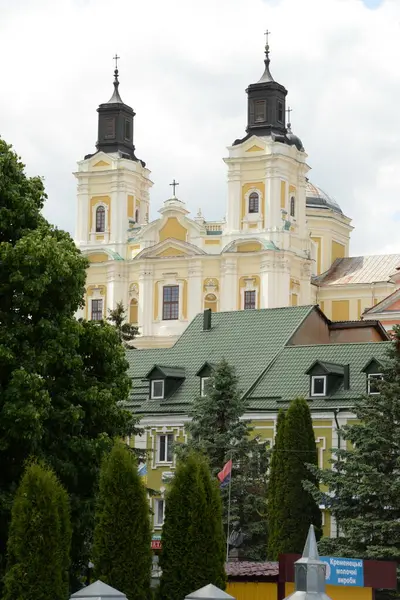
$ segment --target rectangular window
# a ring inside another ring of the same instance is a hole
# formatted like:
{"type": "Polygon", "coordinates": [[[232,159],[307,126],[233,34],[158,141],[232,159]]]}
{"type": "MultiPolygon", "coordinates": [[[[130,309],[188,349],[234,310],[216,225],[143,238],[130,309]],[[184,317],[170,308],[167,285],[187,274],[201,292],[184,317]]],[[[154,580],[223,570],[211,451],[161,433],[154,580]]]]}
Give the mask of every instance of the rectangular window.
{"type": "Polygon", "coordinates": [[[325,396],[326,394],[326,376],[312,376],[311,381],[311,396],[325,396]]]}
{"type": "Polygon", "coordinates": [[[253,291],[245,291],[244,294],[244,309],[255,309],[256,307],[256,291],[252,290],[253,291]]]}
{"type": "Polygon", "coordinates": [[[283,123],[283,103],[279,101],[277,101],[277,118],[278,122],[283,123]]]}
{"type": "Polygon", "coordinates": [[[115,137],[115,118],[113,117],[111,118],[105,118],[104,121],[104,138],[107,139],[114,139],[115,137]]]}
{"type": "Polygon", "coordinates": [[[202,377],[201,380],[201,396],[206,396],[207,394],[209,383],[209,381],[210,377],[202,377]]]}
{"type": "Polygon", "coordinates": [[[163,320],[175,320],[179,319],[179,287],[180,286],[176,285],[163,286],[163,320]]]}
{"type": "Polygon", "coordinates": [[[152,380],[151,383],[151,398],[154,399],[163,399],[164,397],[164,380],[152,380]]]}
{"type": "Polygon", "coordinates": [[[380,394],[379,386],[376,384],[383,379],[383,378],[382,374],[374,373],[376,374],[368,374],[367,378],[368,390],[368,395],[375,395],[380,394]]]}
{"type": "Polygon", "coordinates": [[[254,119],[256,123],[259,122],[265,122],[266,120],[266,101],[264,100],[259,100],[254,102],[254,119]]]}
{"type": "Polygon", "coordinates": [[[154,504],[154,526],[157,527],[162,527],[164,523],[165,511],[165,500],[161,498],[156,498],[154,504]]]}
{"type": "Polygon", "coordinates": [[[125,119],[125,140],[130,141],[132,137],[131,130],[131,122],[127,119],[125,119]]]}
{"type": "Polygon", "coordinates": [[[173,463],[173,450],[174,434],[163,434],[158,436],[158,463],[173,463]]]}
{"type": "Polygon", "coordinates": [[[96,321],[101,321],[103,318],[103,300],[101,299],[92,299],[91,302],[91,320],[96,321]]]}

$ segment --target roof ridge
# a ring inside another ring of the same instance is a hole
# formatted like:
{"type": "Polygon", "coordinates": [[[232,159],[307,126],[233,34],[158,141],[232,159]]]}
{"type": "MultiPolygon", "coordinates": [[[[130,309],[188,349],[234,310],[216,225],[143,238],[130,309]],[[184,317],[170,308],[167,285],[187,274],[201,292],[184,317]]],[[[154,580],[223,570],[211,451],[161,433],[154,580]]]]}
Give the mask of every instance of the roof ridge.
{"type": "Polygon", "coordinates": [[[304,344],[290,345],[292,346],[287,345],[282,349],[290,349],[312,347],[328,347],[337,346],[346,347],[363,345],[370,346],[385,344],[385,345],[393,343],[391,340],[381,340],[383,341],[370,342],[372,341],[366,342],[340,342],[325,344],[304,344]]]}

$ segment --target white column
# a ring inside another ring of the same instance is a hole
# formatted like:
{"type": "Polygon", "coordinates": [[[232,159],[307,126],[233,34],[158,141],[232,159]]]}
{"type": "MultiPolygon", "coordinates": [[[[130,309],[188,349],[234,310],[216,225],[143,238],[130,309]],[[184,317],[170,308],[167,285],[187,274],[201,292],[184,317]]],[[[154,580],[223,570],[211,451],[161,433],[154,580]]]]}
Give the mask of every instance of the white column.
{"type": "Polygon", "coordinates": [[[236,258],[225,258],[224,262],[221,266],[221,276],[220,311],[230,311],[240,309],[237,305],[238,301],[238,286],[237,263],[236,258]]]}
{"type": "Polygon", "coordinates": [[[139,301],[138,312],[139,330],[141,335],[146,336],[152,335],[152,323],[154,296],[153,290],[154,286],[153,277],[153,267],[144,264],[139,274],[139,301]]]}
{"type": "Polygon", "coordinates": [[[202,284],[202,266],[201,261],[197,260],[189,261],[188,276],[188,320],[191,321],[198,313],[202,311],[202,299],[203,295],[202,284]]]}
{"type": "Polygon", "coordinates": [[[241,207],[242,203],[241,182],[240,166],[239,163],[228,164],[228,194],[227,217],[227,232],[238,231],[241,229],[241,207]]]}
{"type": "Polygon", "coordinates": [[[88,243],[90,239],[89,224],[89,187],[85,176],[85,182],[78,182],[77,201],[76,230],[76,241],[79,243],[88,243]]]}
{"type": "Polygon", "coordinates": [[[271,283],[272,276],[271,271],[272,267],[272,263],[270,259],[261,262],[260,269],[260,308],[270,308],[272,305],[272,300],[271,296],[273,293],[273,289],[271,283]]]}

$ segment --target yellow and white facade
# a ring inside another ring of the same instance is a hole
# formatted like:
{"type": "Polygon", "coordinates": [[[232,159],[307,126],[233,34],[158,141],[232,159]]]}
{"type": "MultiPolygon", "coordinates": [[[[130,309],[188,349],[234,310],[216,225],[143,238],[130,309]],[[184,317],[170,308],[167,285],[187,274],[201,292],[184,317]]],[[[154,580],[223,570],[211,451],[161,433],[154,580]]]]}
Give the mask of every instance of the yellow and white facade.
{"type": "Polygon", "coordinates": [[[100,106],[98,151],[79,162],[76,176],[78,185],[76,243],[89,260],[85,304],[80,316],[90,319],[104,318],[119,300],[127,307],[129,321],[139,326],[139,336],[135,342],[137,347],[170,346],[181,334],[196,314],[207,308],[217,311],[258,308],[268,308],[319,303],[329,318],[341,320],[360,318],[363,311],[393,292],[399,285],[390,280],[392,262],[377,289],[378,296],[371,300],[371,281],[360,278],[357,284],[343,284],[321,277],[335,261],[349,256],[351,221],[334,201],[306,179],[310,169],[302,143],[284,123],[284,99],[287,91],[271,78],[267,53],[266,71],[260,81],[249,88],[249,135],[229,146],[226,161],[228,180],[228,196],[225,221],[208,222],[201,213],[191,217],[184,201],[174,195],[165,201],[156,220],[149,222],[151,178],[149,169],[135,157],[133,142],[129,137],[133,111],[123,104],[118,92],[117,71],[114,94],[109,103],[100,106]],[[269,117],[276,101],[278,109],[274,117],[269,117]],[[266,122],[276,120],[276,126],[266,122]],[[258,131],[257,118],[262,126],[258,131]]]}

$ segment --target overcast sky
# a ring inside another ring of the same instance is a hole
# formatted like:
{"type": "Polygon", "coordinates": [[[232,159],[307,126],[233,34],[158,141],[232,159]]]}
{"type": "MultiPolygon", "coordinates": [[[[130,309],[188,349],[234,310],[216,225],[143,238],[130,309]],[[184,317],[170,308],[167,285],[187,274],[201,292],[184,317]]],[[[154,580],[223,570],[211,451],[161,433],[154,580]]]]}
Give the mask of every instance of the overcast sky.
{"type": "Polygon", "coordinates": [[[0,135],[15,148],[27,165],[28,174],[44,176],[49,197],[45,210],[46,217],[56,225],[74,233],[76,208],[75,162],[94,150],[97,133],[97,105],[108,100],[112,92],[114,52],[120,55],[120,90],[123,101],[135,108],[135,143],[138,157],[145,160],[152,173],[151,218],[156,218],[159,207],[172,191],[168,184],[175,178],[180,182],[178,194],[194,214],[200,205],[207,220],[223,218],[227,201],[226,168],[221,158],[227,155],[226,147],[246,133],[246,86],[261,77],[263,66],[264,29],[270,29],[271,69],[274,78],[288,88],[288,103],[293,107],[292,122],[294,132],[302,138],[311,168],[310,179],[335,198],[347,215],[353,218],[351,254],[400,252],[400,0],[201,0],[39,0],[0,0],[0,52],[2,59],[0,98],[0,135]]]}

